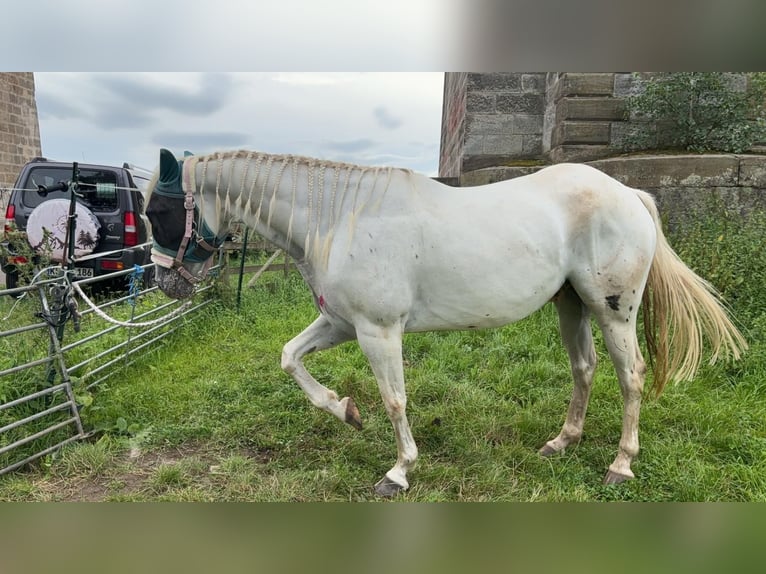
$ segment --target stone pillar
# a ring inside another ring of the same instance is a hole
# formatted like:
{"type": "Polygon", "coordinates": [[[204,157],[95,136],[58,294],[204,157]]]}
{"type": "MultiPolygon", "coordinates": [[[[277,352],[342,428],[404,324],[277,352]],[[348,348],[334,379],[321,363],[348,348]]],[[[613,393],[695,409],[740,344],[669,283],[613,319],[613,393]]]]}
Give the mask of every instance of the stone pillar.
{"type": "Polygon", "coordinates": [[[464,172],[490,166],[503,165],[514,162],[543,159],[542,135],[545,106],[545,73],[446,73],[439,175],[443,177],[457,177],[464,172]]]}
{"type": "Polygon", "coordinates": [[[613,155],[616,150],[612,148],[612,124],[624,122],[625,100],[615,96],[615,73],[558,73],[555,79],[549,82],[549,90],[546,96],[548,112],[550,140],[549,156],[552,163],[571,161],[586,161],[613,155]]]}
{"type": "Polygon", "coordinates": [[[0,73],[0,188],[11,188],[22,166],[31,159],[42,154],[35,96],[35,86],[33,73],[29,72],[20,73],[0,73]]]}
{"type": "Polygon", "coordinates": [[[463,144],[465,130],[467,73],[445,73],[443,99],[441,138],[439,166],[439,178],[458,178],[462,172],[463,144]]]}

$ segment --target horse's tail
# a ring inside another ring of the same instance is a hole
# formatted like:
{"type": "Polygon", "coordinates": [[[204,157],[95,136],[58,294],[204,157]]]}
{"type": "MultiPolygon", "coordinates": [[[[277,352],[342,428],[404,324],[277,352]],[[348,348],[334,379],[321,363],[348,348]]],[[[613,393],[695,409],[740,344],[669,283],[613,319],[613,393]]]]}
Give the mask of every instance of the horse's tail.
{"type": "Polygon", "coordinates": [[[662,230],[658,211],[652,196],[645,192],[636,190],[638,196],[654,220],[657,237],[656,252],[649,272],[647,284],[643,296],[643,307],[644,327],[649,355],[654,367],[654,391],[658,397],[668,380],[691,380],[695,375],[702,359],[703,337],[711,344],[711,365],[721,356],[738,359],[743,351],[747,349],[747,342],[732,322],[715,288],[688,268],[669,245],[662,230]]]}

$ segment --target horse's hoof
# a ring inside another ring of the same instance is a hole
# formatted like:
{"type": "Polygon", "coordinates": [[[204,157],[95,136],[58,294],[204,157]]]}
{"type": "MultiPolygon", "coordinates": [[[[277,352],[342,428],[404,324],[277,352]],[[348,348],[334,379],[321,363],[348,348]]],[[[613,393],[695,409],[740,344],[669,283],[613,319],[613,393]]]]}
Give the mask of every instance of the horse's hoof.
{"type": "Polygon", "coordinates": [[[632,479],[635,477],[633,476],[615,472],[609,469],[604,478],[603,483],[605,485],[616,485],[632,479]]]}
{"type": "Polygon", "coordinates": [[[349,424],[358,430],[362,430],[363,427],[361,419],[360,414],[353,400],[349,397],[347,397],[345,412],[345,422],[349,424]]]}
{"type": "Polygon", "coordinates": [[[539,449],[538,454],[544,457],[548,457],[558,453],[560,451],[558,451],[546,443],[542,448],[539,449]]]}
{"type": "Polygon", "coordinates": [[[381,497],[390,498],[394,496],[406,488],[391,480],[388,476],[384,476],[377,484],[376,482],[374,489],[376,494],[381,497]]]}

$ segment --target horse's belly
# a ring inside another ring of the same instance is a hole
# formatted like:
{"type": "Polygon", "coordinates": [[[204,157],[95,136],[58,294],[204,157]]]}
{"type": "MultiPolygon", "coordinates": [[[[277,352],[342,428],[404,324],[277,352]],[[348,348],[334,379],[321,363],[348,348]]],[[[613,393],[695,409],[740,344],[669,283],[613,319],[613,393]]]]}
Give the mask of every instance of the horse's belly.
{"type": "Polygon", "coordinates": [[[405,326],[405,331],[456,330],[489,328],[500,326],[523,319],[540,308],[553,297],[565,279],[556,277],[539,284],[532,283],[522,286],[512,283],[504,285],[502,289],[496,288],[491,284],[478,278],[470,288],[462,288],[455,284],[446,284],[428,289],[421,289],[419,297],[414,301],[405,326]]]}

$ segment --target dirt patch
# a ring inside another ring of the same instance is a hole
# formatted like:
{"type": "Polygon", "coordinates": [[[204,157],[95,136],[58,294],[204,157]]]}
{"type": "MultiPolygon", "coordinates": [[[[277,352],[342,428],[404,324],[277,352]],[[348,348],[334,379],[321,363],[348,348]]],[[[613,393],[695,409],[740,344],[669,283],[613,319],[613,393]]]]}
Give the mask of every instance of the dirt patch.
{"type": "Polygon", "coordinates": [[[68,476],[47,478],[36,483],[37,498],[41,500],[73,502],[95,502],[109,500],[139,500],[145,497],[153,498],[164,486],[157,483],[158,472],[163,468],[181,467],[196,487],[203,489],[212,488],[217,468],[221,460],[236,454],[252,460],[258,464],[265,464],[274,458],[273,450],[244,447],[233,451],[217,449],[206,444],[193,442],[177,446],[144,452],[133,449],[120,454],[109,468],[95,475],[87,476],[68,476]]]}

